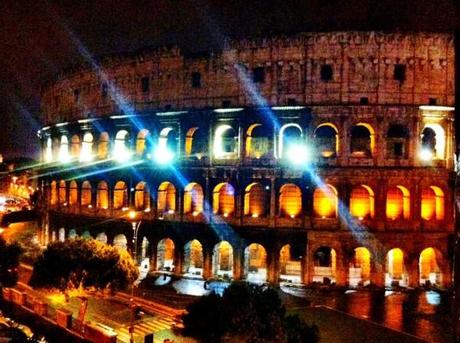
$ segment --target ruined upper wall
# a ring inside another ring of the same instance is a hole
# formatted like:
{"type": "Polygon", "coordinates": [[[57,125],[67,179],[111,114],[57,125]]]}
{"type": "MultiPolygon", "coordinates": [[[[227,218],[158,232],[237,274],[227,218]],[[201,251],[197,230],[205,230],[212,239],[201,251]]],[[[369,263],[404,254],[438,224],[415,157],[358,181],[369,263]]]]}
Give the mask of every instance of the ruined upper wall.
{"type": "Polygon", "coordinates": [[[448,34],[415,33],[345,32],[328,33],[306,33],[292,37],[230,42],[221,53],[200,57],[185,57],[177,48],[157,50],[130,56],[118,56],[102,59],[98,71],[87,68],[64,77],[44,91],[42,97],[42,110],[46,123],[76,120],[80,118],[114,113],[145,110],[150,108],[167,110],[188,108],[254,106],[297,104],[308,105],[345,105],[349,104],[390,105],[418,105],[425,104],[454,105],[454,55],[453,36],[448,34]],[[197,78],[198,72],[200,76],[199,88],[192,84],[192,78],[197,78]]]}

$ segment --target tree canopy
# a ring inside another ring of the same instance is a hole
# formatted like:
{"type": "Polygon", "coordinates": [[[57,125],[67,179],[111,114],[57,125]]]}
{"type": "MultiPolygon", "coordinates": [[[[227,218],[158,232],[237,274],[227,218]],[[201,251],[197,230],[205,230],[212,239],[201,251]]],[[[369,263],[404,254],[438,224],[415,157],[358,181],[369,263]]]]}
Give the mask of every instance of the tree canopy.
{"type": "Polygon", "coordinates": [[[3,286],[10,287],[15,285],[18,279],[17,270],[19,263],[19,258],[22,252],[22,250],[19,244],[15,242],[11,243],[7,243],[1,236],[0,238],[0,285],[3,286]]]}
{"type": "Polygon", "coordinates": [[[100,290],[108,288],[114,290],[126,288],[134,282],[138,276],[138,270],[132,257],[125,251],[105,244],[93,239],[75,238],[60,242],[56,242],[50,243],[41,256],[38,257],[34,264],[34,268],[30,282],[31,286],[42,288],[58,288],[62,290],[69,288],[82,286],[85,288],[93,287],[100,290]]]}
{"type": "Polygon", "coordinates": [[[297,316],[286,316],[286,311],[276,290],[270,287],[254,285],[242,282],[232,284],[227,288],[222,297],[213,293],[207,296],[202,297],[187,307],[187,312],[183,317],[184,329],[182,333],[186,336],[191,336],[203,342],[259,342],[314,343],[318,341],[318,331],[316,326],[309,326],[297,316]]]}

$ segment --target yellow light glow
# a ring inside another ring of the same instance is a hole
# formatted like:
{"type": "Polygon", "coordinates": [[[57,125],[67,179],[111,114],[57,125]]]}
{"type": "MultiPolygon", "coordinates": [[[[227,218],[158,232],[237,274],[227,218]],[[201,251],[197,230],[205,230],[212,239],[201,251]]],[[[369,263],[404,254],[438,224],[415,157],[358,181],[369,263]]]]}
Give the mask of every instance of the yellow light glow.
{"type": "Polygon", "coordinates": [[[439,269],[438,264],[436,258],[436,253],[434,249],[430,247],[423,250],[420,256],[420,274],[421,278],[425,279],[429,279],[430,275],[430,273],[434,273],[439,272],[439,269]]]}
{"type": "Polygon", "coordinates": [[[130,213],[128,214],[130,219],[132,219],[132,220],[136,218],[136,212],[132,210],[128,212],[130,213]]]}
{"type": "Polygon", "coordinates": [[[434,220],[432,219],[440,220],[444,220],[444,193],[440,188],[435,186],[428,187],[430,188],[425,188],[422,192],[421,211],[421,215],[422,219],[427,220],[434,220]]]}
{"type": "Polygon", "coordinates": [[[280,192],[279,200],[280,208],[280,216],[289,216],[293,218],[300,214],[302,210],[302,201],[301,197],[302,197],[301,191],[299,187],[293,184],[286,184],[281,187],[280,192]]]}
{"type": "Polygon", "coordinates": [[[374,194],[371,188],[365,185],[361,185],[354,188],[352,191],[350,199],[350,212],[352,216],[356,217],[361,220],[367,217],[373,218],[374,214],[374,194]]]}
{"type": "Polygon", "coordinates": [[[387,266],[390,276],[394,279],[402,279],[402,278],[404,271],[404,255],[401,249],[397,248],[396,248],[389,251],[387,256],[387,260],[388,266],[387,266]]]}
{"type": "Polygon", "coordinates": [[[313,201],[314,211],[317,216],[323,218],[335,218],[337,215],[337,205],[338,201],[337,196],[337,192],[335,188],[329,185],[325,185],[324,187],[320,187],[316,189],[313,195],[313,201]]]}

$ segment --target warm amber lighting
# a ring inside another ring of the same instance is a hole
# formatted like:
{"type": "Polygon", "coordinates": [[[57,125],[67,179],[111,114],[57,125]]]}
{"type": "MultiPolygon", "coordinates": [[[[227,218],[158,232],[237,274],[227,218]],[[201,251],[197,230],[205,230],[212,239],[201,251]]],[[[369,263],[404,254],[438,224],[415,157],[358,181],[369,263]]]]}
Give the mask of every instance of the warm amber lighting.
{"type": "Polygon", "coordinates": [[[184,214],[192,213],[196,212],[197,213],[203,211],[203,189],[199,184],[195,183],[190,183],[185,187],[184,192],[184,214]]]}
{"type": "Polygon", "coordinates": [[[257,183],[253,183],[246,187],[245,191],[244,202],[244,213],[246,216],[250,215],[254,217],[254,214],[257,218],[260,214],[261,215],[265,214],[265,192],[261,184],[257,183]]]}
{"type": "Polygon", "coordinates": [[[108,187],[107,183],[105,181],[101,181],[98,185],[97,194],[96,204],[97,208],[102,209],[107,209],[109,200],[108,187]]]}
{"type": "Polygon", "coordinates": [[[352,216],[356,217],[361,220],[367,217],[373,218],[374,214],[374,194],[371,188],[365,185],[361,185],[354,188],[351,193],[350,202],[350,212],[352,216]]]}
{"type": "Polygon", "coordinates": [[[301,191],[299,187],[293,184],[286,184],[281,187],[280,192],[279,200],[280,208],[280,216],[288,216],[293,218],[300,214],[302,209],[301,191]]]}
{"type": "Polygon", "coordinates": [[[436,253],[434,249],[430,247],[423,250],[420,256],[420,277],[423,279],[429,279],[431,273],[438,273],[439,271],[438,263],[436,257],[436,253]]]}
{"type": "Polygon", "coordinates": [[[391,187],[387,192],[386,207],[386,215],[387,219],[395,220],[398,219],[409,219],[410,213],[410,198],[409,191],[405,187],[401,186],[391,187]]]}
{"type": "Polygon", "coordinates": [[[329,185],[325,185],[324,187],[320,187],[316,189],[313,195],[313,204],[315,215],[322,218],[335,218],[337,215],[337,205],[338,201],[337,196],[337,192],[335,188],[329,185]]]}
{"type": "Polygon", "coordinates": [[[392,279],[402,279],[402,278],[404,271],[404,255],[401,249],[397,248],[390,250],[387,255],[387,269],[389,274],[392,279]]]}
{"type": "Polygon", "coordinates": [[[118,210],[127,210],[128,198],[128,189],[126,183],[123,181],[118,181],[115,185],[115,187],[113,193],[113,209],[118,210]]]}
{"type": "Polygon", "coordinates": [[[361,278],[364,279],[368,279],[370,276],[370,253],[368,249],[364,247],[359,247],[355,249],[354,264],[356,268],[361,268],[361,278]]]}
{"type": "Polygon", "coordinates": [[[431,186],[431,187],[423,189],[422,193],[421,208],[421,215],[422,219],[427,220],[444,220],[444,193],[440,188],[435,186],[431,186]]]}
{"type": "Polygon", "coordinates": [[[135,219],[137,214],[136,215],[136,211],[132,210],[130,210],[128,215],[131,220],[134,220],[135,219]]]}
{"type": "Polygon", "coordinates": [[[225,218],[232,214],[233,214],[235,206],[235,197],[234,193],[235,193],[233,186],[227,183],[221,183],[214,188],[213,197],[213,213],[218,214],[223,214],[225,218]]]}
{"type": "Polygon", "coordinates": [[[170,210],[175,211],[176,205],[176,187],[171,183],[166,181],[161,183],[158,189],[157,207],[159,212],[169,212],[170,210]]]}

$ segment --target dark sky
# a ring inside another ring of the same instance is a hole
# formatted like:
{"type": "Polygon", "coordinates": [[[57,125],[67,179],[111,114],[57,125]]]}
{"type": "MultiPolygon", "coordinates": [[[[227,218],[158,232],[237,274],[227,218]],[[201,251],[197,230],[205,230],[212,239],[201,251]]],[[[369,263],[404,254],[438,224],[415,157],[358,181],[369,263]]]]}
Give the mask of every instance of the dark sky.
{"type": "Polygon", "coordinates": [[[147,46],[174,44],[189,52],[195,52],[218,47],[223,37],[239,38],[294,33],[304,31],[323,31],[353,29],[359,30],[422,31],[453,32],[455,19],[454,10],[454,0],[311,0],[305,1],[237,0],[217,1],[169,0],[142,1],[102,0],[88,1],[0,0],[0,153],[7,157],[25,156],[37,157],[37,143],[36,130],[40,127],[39,112],[40,88],[43,83],[54,78],[65,67],[82,61],[81,47],[75,44],[77,40],[93,55],[135,50],[147,46]]]}

